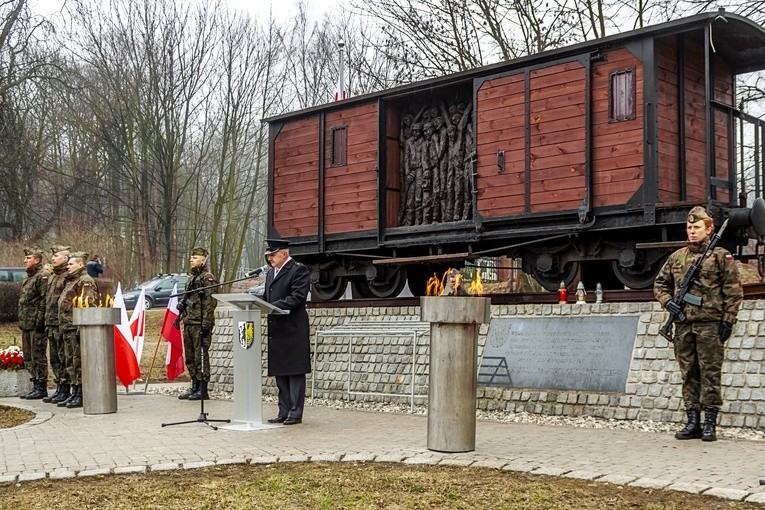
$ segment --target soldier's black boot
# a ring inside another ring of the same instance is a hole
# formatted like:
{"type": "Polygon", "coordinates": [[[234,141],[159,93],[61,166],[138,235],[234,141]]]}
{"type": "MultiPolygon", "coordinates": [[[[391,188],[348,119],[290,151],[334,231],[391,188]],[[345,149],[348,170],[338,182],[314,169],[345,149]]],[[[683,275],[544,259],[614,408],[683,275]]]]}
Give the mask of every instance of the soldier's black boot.
{"type": "Polygon", "coordinates": [[[208,387],[208,381],[200,381],[199,387],[197,392],[191,394],[188,398],[188,400],[209,400],[208,387]]]}
{"type": "Polygon", "coordinates": [[[702,438],[702,429],[700,423],[700,411],[691,409],[687,411],[687,423],[683,429],[675,434],[675,438],[681,440],[702,438]]]}
{"type": "Polygon", "coordinates": [[[56,404],[56,405],[62,402],[64,402],[69,398],[70,394],[70,385],[66,383],[62,383],[60,388],[59,393],[56,397],[51,399],[51,403],[56,404]]]}
{"type": "Polygon", "coordinates": [[[192,387],[180,395],[179,396],[178,398],[182,400],[187,400],[193,394],[198,392],[199,388],[200,381],[196,379],[192,379],[192,387]]]}
{"type": "Polygon", "coordinates": [[[43,381],[37,379],[34,383],[32,391],[26,395],[26,399],[31,400],[42,399],[47,396],[47,384],[43,381]]]}
{"type": "Polygon", "coordinates": [[[702,435],[701,436],[702,441],[716,441],[716,422],[718,413],[718,409],[712,408],[704,408],[705,418],[702,435]]]}
{"type": "Polygon", "coordinates": [[[68,409],[75,408],[79,408],[83,407],[82,389],[82,385],[76,385],[76,389],[72,398],[66,402],[66,406],[68,409]]]}
{"type": "Polygon", "coordinates": [[[36,389],[37,384],[37,380],[33,378],[29,380],[32,382],[32,388],[25,394],[19,396],[19,398],[23,399],[27,399],[30,395],[34,394],[36,389]]]}
{"type": "Polygon", "coordinates": [[[70,387],[70,391],[68,397],[64,400],[57,403],[58,408],[59,407],[67,407],[68,403],[72,401],[75,397],[77,392],[77,389],[78,385],[76,385],[72,384],[70,387]]]}
{"type": "Polygon", "coordinates": [[[54,393],[50,395],[43,398],[42,401],[45,403],[50,403],[60,394],[61,388],[61,383],[57,381],[56,384],[56,389],[54,393]]]}

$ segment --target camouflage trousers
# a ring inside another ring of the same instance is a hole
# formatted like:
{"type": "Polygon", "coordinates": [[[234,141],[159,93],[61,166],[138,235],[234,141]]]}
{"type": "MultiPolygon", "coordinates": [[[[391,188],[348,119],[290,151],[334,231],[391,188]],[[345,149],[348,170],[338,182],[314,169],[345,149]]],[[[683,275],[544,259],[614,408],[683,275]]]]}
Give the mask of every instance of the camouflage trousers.
{"type": "Polygon", "coordinates": [[[718,408],[722,405],[721,386],[721,371],[724,358],[724,346],[719,339],[719,332],[720,324],[716,322],[697,322],[687,324],[679,323],[675,325],[674,351],[681,373],[683,381],[682,388],[682,396],[687,410],[700,410],[704,408],[718,408]]]}
{"type": "Polygon", "coordinates": [[[68,372],[66,370],[64,345],[63,336],[59,331],[57,326],[48,326],[48,335],[49,357],[51,370],[57,383],[62,383],[69,384],[70,381],[68,372]]]}
{"type": "Polygon", "coordinates": [[[47,347],[47,339],[44,333],[39,333],[34,329],[30,330],[22,330],[22,347],[24,358],[24,368],[28,370],[32,379],[47,382],[48,374],[47,347]]]}
{"type": "Polygon", "coordinates": [[[190,376],[194,379],[202,381],[210,381],[210,375],[209,351],[211,344],[211,334],[203,338],[201,326],[195,325],[184,325],[183,344],[184,342],[184,354],[186,358],[186,366],[190,376]],[[204,357],[201,351],[204,344],[204,357]]]}
{"type": "Polygon", "coordinates": [[[81,353],[79,332],[74,329],[67,329],[62,331],[64,350],[65,368],[70,380],[70,383],[74,385],[81,385],[81,353]]]}

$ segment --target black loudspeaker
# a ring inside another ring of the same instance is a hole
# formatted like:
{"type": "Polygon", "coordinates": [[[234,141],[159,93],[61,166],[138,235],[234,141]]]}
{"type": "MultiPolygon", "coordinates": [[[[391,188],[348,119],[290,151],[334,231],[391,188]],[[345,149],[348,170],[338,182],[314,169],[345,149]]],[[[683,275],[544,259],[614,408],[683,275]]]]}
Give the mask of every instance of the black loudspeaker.
{"type": "Polygon", "coordinates": [[[756,239],[765,236],[765,199],[758,197],[751,208],[732,209],[730,213],[729,223],[731,227],[749,227],[748,234],[750,238],[756,239]]]}

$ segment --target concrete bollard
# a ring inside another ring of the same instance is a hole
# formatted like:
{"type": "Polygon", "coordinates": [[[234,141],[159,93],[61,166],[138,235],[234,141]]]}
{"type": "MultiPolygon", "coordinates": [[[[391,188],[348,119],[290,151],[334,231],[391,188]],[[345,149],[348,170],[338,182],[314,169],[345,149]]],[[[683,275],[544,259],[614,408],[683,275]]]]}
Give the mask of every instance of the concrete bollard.
{"type": "Polygon", "coordinates": [[[435,451],[455,453],[475,450],[476,418],[477,355],[479,324],[490,322],[490,299],[478,297],[444,296],[444,297],[421,297],[421,320],[431,323],[427,448],[435,451]]]}
{"type": "Polygon", "coordinates": [[[120,322],[120,310],[115,308],[99,307],[73,308],[73,324],[79,327],[80,332],[82,376],[83,410],[84,414],[105,414],[117,412],[116,371],[115,362],[114,335],[114,325],[120,322]]]}

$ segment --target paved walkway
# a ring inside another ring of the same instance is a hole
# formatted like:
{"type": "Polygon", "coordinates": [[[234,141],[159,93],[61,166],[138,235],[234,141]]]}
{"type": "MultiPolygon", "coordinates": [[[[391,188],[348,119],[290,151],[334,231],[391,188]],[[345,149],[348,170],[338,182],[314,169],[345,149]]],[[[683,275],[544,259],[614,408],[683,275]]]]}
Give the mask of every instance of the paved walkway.
{"type": "MultiPolygon", "coordinates": [[[[198,403],[181,401],[172,396],[153,394],[147,395],[119,395],[117,414],[85,416],[81,410],[67,410],[37,401],[25,401],[15,398],[0,398],[0,404],[22,406],[38,413],[36,420],[18,427],[0,430],[0,483],[50,478],[55,479],[115,473],[131,473],[203,467],[217,464],[310,461],[366,461],[475,466],[603,481],[642,487],[673,489],[765,504],[765,487],[758,484],[765,476],[765,442],[723,440],[713,443],[674,440],[671,435],[632,431],[486,422],[478,422],[476,451],[450,455],[426,449],[427,420],[425,416],[361,411],[307,406],[303,424],[260,431],[214,430],[200,423],[161,428],[162,423],[197,419],[200,408],[198,403]]],[[[210,419],[232,417],[233,401],[213,400],[205,403],[210,419]]],[[[266,403],[263,416],[275,415],[275,406],[266,403]]]]}

